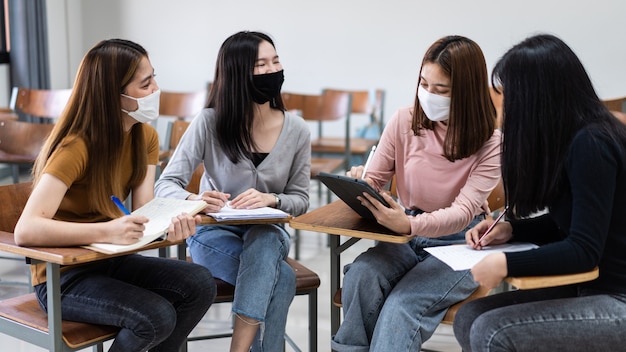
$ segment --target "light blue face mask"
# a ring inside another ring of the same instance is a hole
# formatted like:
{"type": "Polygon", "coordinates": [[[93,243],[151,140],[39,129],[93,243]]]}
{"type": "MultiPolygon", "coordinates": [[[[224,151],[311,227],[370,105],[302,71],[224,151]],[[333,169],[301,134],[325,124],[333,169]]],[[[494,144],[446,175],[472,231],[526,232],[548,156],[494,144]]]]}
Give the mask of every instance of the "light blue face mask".
{"type": "Polygon", "coordinates": [[[141,98],[136,98],[124,94],[120,94],[124,97],[132,99],[136,101],[138,105],[137,110],[133,111],[129,111],[122,109],[122,111],[132,117],[136,120],[142,123],[150,122],[155,120],[159,117],[160,95],[161,91],[157,90],[151,94],[141,98]]]}

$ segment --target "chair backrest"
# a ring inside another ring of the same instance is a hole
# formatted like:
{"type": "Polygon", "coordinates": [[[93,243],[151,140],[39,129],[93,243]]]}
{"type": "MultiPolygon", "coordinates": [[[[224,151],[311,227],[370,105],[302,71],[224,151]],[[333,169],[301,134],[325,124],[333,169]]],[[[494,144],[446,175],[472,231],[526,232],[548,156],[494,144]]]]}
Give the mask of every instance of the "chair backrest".
{"type": "Polygon", "coordinates": [[[9,184],[0,186],[0,199],[5,200],[0,203],[0,231],[9,232],[13,233],[16,223],[21,215],[32,189],[32,182],[23,182],[25,183],[9,184]]]}
{"type": "Polygon", "coordinates": [[[13,110],[37,117],[55,119],[59,117],[67,104],[71,93],[71,89],[37,89],[19,88],[15,87],[12,92],[11,103],[10,105],[13,110]]]}
{"type": "Polygon", "coordinates": [[[0,121],[0,162],[9,162],[28,163],[34,161],[38,155],[47,137],[50,133],[54,125],[45,123],[34,123],[12,120],[0,121]]]}
{"type": "Polygon", "coordinates": [[[188,127],[190,123],[189,121],[179,120],[175,120],[170,123],[170,130],[169,147],[172,152],[177,146],[184,133],[188,127]]]}
{"type": "Polygon", "coordinates": [[[626,112],[626,96],[622,97],[604,100],[602,101],[607,108],[611,111],[624,112],[626,112]]]}
{"type": "Polygon", "coordinates": [[[352,110],[352,94],[346,91],[332,90],[324,90],[321,95],[306,94],[292,93],[286,92],[282,94],[283,101],[287,110],[297,110],[305,120],[316,121],[329,121],[338,120],[344,117],[349,117],[352,110]]]}
{"type": "Polygon", "coordinates": [[[177,118],[182,119],[194,116],[203,109],[206,103],[207,95],[207,90],[199,90],[192,92],[181,92],[161,91],[160,100],[160,106],[159,111],[160,115],[177,117],[177,118]]]}
{"type": "Polygon", "coordinates": [[[367,90],[345,90],[328,88],[323,91],[344,91],[352,94],[352,107],[351,112],[355,114],[360,114],[369,115],[371,120],[370,122],[382,122],[384,110],[385,90],[381,89],[377,89],[373,91],[367,90]]]}
{"type": "Polygon", "coordinates": [[[493,212],[497,210],[502,210],[506,205],[504,188],[503,185],[503,180],[500,178],[499,182],[489,195],[487,200],[490,211],[493,212]]]}

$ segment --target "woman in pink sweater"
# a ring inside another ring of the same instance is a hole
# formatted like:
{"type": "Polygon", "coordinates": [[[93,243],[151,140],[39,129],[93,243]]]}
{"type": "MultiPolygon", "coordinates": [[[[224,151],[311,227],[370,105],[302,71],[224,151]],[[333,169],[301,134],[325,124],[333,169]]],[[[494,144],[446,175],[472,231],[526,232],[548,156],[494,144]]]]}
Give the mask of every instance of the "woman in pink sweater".
{"type": "MultiPolygon", "coordinates": [[[[388,123],[368,168],[365,180],[379,190],[395,175],[397,182],[398,202],[384,194],[390,209],[365,194],[361,200],[373,213],[379,223],[392,230],[412,238],[408,244],[380,243],[358,256],[354,262],[346,266],[342,294],[344,321],[332,340],[332,348],[337,351],[419,351],[423,342],[431,336],[450,306],[468,297],[478,286],[468,270],[455,271],[423,250],[425,247],[465,242],[465,231],[481,220],[488,209],[486,199],[500,178],[500,152],[501,134],[496,128],[496,112],[490,97],[486,64],[480,47],[470,39],[458,36],[448,36],[437,41],[428,49],[422,62],[414,106],[399,109],[388,123]]],[[[364,167],[358,165],[347,173],[353,177],[361,177],[364,167]]]]}

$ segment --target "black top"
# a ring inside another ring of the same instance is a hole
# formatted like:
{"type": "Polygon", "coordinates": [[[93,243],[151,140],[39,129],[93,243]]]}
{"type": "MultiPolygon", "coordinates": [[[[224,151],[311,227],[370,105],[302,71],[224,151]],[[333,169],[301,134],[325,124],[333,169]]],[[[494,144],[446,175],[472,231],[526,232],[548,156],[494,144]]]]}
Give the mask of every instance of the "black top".
{"type": "Polygon", "coordinates": [[[534,242],[539,244],[546,243],[538,249],[514,253],[506,253],[509,276],[552,275],[589,271],[597,265],[600,275],[598,279],[581,285],[602,291],[626,293],[626,168],[623,162],[624,158],[615,144],[590,127],[585,127],[574,137],[568,153],[565,174],[566,179],[563,195],[549,206],[549,213],[535,218],[522,220],[510,220],[513,227],[513,240],[534,242]]]}

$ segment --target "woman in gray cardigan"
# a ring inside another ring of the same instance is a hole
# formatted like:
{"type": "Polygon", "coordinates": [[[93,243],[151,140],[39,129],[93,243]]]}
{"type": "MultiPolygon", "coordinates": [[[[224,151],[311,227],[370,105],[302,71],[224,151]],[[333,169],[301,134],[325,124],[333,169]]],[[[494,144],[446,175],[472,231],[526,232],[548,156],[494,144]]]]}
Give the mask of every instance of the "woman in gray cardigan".
{"type": "MultiPolygon", "coordinates": [[[[280,92],[283,80],[283,70],[270,37],[262,33],[245,31],[234,34],[224,42],[218,54],[215,77],[207,106],[191,123],[155,187],[157,196],[184,199],[203,199],[209,204],[205,212],[216,212],[228,203],[231,207],[242,208],[275,207],[293,215],[304,214],[308,208],[308,189],[310,181],[310,131],[303,119],[285,111],[280,92]],[[198,194],[193,194],[185,190],[194,170],[202,162],[205,169],[198,194]]],[[[283,349],[283,339],[289,306],[295,294],[295,273],[285,261],[290,246],[288,233],[279,225],[255,225],[223,226],[199,226],[196,235],[187,241],[193,261],[210,269],[214,276],[236,286],[232,310],[236,318],[230,351],[278,351],[283,349]]]]}

